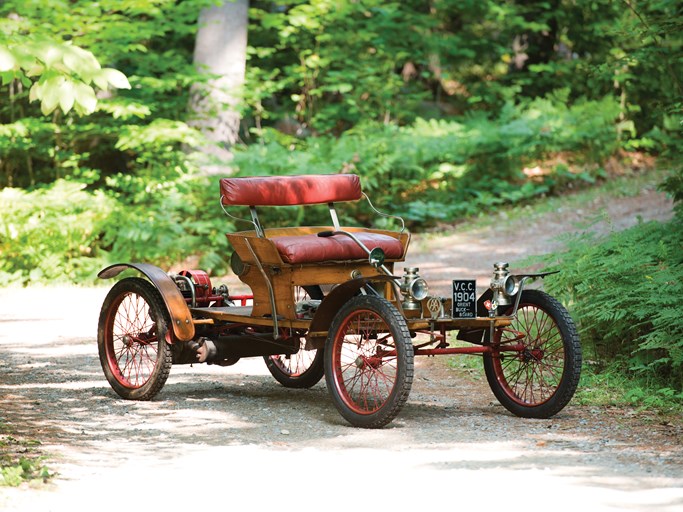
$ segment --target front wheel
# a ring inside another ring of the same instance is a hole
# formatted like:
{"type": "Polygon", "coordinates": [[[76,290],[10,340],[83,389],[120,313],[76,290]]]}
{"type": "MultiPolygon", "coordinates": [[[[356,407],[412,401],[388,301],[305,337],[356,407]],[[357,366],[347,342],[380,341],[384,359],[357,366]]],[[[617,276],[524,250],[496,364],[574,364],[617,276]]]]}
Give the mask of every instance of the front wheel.
{"type": "Polygon", "coordinates": [[[414,353],[410,335],[405,319],[388,300],[375,296],[364,295],[354,297],[345,304],[333,319],[325,345],[325,374],[327,387],[340,414],[354,426],[366,428],[378,428],[390,423],[400,411],[407,399],[412,385],[414,369],[414,353]]]}
{"type": "Polygon", "coordinates": [[[484,355],[484,370],[492,392],[503,406],[517,416],[529,418],[550,418],[566,406],[573,396],[579,382],[582,360],[579,338],[574,323],[566,309],[554,298],[540,290],[524,290],[522,294],[516,318],[510,326],[496,330],[492,344],[493,352],[484,355]]]}
{"type": "Polygon", "coordinates": [[[140,400],[150,400],[162,389],[168,377],[172,363],[172,351],[167,339],[170,335],[168,328],[170,321],[162,298],[156,288],[146,280],[139,278],[127,278],[116,283],[105,298],[100,315],[98,329],[98,348],[100,361],[106,378],[116,393],[125,399],[140,400]]]}

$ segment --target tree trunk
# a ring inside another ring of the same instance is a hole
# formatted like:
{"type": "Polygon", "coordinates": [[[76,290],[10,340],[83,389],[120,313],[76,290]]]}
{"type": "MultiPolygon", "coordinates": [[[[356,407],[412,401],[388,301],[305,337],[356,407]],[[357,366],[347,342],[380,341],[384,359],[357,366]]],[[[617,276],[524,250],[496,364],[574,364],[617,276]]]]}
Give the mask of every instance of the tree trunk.
{"type": "Polygon", "coordinates": [[[216,76],[206,82],[194,86],[190,104],[191,116],[191,124],[201,129],[208,139],[215,144],[202,150],[214,159],[213,165],[207,163],[204,167],[209,172],[219,172],[231,158],[230,148],[238,139],[240,116],[237,110],[245,75],[249,0],[224,0],[222,5],[203,9],[200,14],[194,54],[194,62],[199,71],[216,76]]]}

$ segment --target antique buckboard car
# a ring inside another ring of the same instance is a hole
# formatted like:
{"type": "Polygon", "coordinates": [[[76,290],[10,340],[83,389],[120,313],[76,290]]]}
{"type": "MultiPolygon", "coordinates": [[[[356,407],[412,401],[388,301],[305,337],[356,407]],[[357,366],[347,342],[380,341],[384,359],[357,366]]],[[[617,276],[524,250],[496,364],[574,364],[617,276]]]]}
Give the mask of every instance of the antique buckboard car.
{"type": "Polygon", "coordinates": [[[395,231],[339,226],[336,204],[365,199],[358,176],[349,174],[264,177],[238,177],[220,179],[220,207],[233,219],[236,207],[250,211],[250,230],[226,234],[234,250],[230,269],[253,291],[251,295],[231,295],[225,284],[214,288],[206,271],[187,269],[172,275],[148,263],[123,263],[110,266],[98,273],[100,278],[111,278],[132,267],[144,276],[122,278],[109,291],[102,306],[98,328],[98,351],[104,374],[115,392],[125,399],[150,400],[163,388],[173,364],[205,363],[229,366],[246,357],[263,357],[270,372],[284,387],[309,388],[324,378],[333,403],[345,419],[356,427],[379,428],[394,420],[407,400],[413,380],[415,355],[471,354],[482,356],[487,381],[500,404],[519,417],[550,418],[566,406],[577,388],[581,366],[581,351],[576,328],[566,309],[549,294],[525,286],[529,281],[547,274],[511,275],[507,263],[495,263],[490,288],[477,298],[474,279],[454,279],[451,297],[432,296],[417,268],[405,268],[401,276],[395,273],[396,264],[404,261],[411,236],[403,229],[395,231]],[[258,217],[259,207],[327,204],[332,218],[329,226],[264,229],[258,217]]]}

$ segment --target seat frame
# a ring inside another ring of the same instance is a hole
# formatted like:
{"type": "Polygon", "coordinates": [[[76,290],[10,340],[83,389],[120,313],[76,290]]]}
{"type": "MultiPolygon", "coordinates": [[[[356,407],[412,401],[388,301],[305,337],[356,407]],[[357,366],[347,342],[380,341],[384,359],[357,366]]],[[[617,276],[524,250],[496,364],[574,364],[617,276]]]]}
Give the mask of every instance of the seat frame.
{"type": "MultiPolygon", "coordinates": [[[[394,263],[403,261],[411,238],[402,219],[378,211],[360,189],[360,179],[354,175],[307,175],[300,176],[228,178],[221,180],[221,207],[231,219],[252,224],[253,230],[233,232],[226,235],[235,252],[231,264],[232,270],[252,291],[254,297],[251,315],[291,320],[296,320],[296,292],[298,287],[336,285],[354,278],[384,275],[384,272],[372,266],[366,258],[318,261],[310,263],[291,264],[284,261],[274,240],[283,237],[316,237],[316,242],[321,241],[317,234],[332,231],[341,231],[356,235],[380,235],[396,239],[402,246],[401,256],[385,260],[385,268],[393,273],[394,263]],[[265,229],[258,216],[257,207],[306,205],[327,203],[332,225],[277,228],[265,229]],[[403,226],[400,231],[382,230],[340,225],[336,209],[336,202],[355,202],[364,197],[378,215],[398,218],[403,226]],[[251,220],[235,217],[226,210],[225,206],[249,206],[251,220]]],[[[388,298],[393,296],[393,287],[387,283],[383,292],[388,298]]]]}

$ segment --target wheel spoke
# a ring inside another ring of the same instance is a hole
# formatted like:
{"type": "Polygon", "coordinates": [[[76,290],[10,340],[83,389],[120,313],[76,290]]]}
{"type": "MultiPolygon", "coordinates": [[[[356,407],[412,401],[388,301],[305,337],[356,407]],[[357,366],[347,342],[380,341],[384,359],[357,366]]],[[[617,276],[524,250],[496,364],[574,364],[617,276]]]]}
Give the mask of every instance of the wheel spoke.
{"type": "MultiPolygon", "coordinates": [[[[581,351],[577,332],[569,313],[556,299],[539,290],[523,290],[515,317],[509,326],[496,331],[495,336],[491,341],[492,353],[484,355],[484,367],[489,385],[501,404],[513,413],[521,417],[548,418],[560,411],[569,402],[575,391],[580,377],[581,351]]],[[[512,315],[512,307],[506,313],[512,315]]]]}
{"type": "Polygon", "coordinates": [[[344,340],[339,346],[339,376],[340,386],[345,399],[354,410],[364,413],[368,413],[377,410],[385,403],[395,384],[396,367],[394,363],[395,357],[381,359],[377,354],[383,351],[395,349],[392,337],[386,326],[382,326],[382,319],[372,312],[362,311],[350,318],[340,333],[344,340]]]}
{"type": "Polygon", "coordinates": [[[155,324],[150,317],[150,308],[145,299],[138,294],[132,293],[126,293],[121,300],[113,316],[111,340],[112,360],[114,364],[112,369],[124,385],[135,389],[145,384],[152,375],[158,359],[158,349],[159,339],[154,333],[156,329],[155,324]]]}
{"type": "Polygon", "coordinates": [[[376,428],[386,425],[398,414],[409,394],[413,376],[413,348],[408,328],[404,318],[391,302],[383,298],[364,295],[352,298],[338,312],[329,329],[330,334],[325,345],[325,374],[328,388],[341,415],[356,427],[376,428]]]}
{"type": "Polygon", "coordinates": [[[562,335],[552,317],[542,309],[532,305],[523,305],[519,308],[517,319],[510,329],[501,332],[501,342],[514,337],[511,331],[517,331],[525,335],[521,341],[525,348],[515,356],[503,358],[498,356],[496,360],[498,380],[512,398],[524,404],[538,404],[547,401],[554,393],[562,377],[564,361],[564,353],[562,335]]]}
{"type": "Polygon", "coordinates": [[[101,310],[98,331],[98,347],[100,359],[106,377],[114,390],[123,398],[141,400],[149,400],[160,391],[167,379],[173,362],[170,348],[167,344],[166,327],[169,323],[166,307],[160,294],[153,284],[143,278],[125,278],[114,285],[105,299],[101,310]]]}

